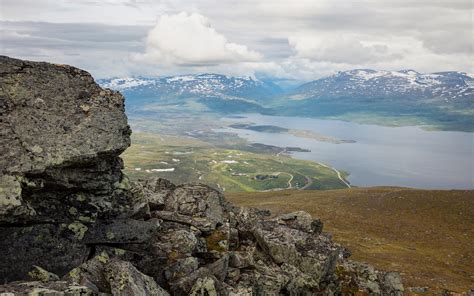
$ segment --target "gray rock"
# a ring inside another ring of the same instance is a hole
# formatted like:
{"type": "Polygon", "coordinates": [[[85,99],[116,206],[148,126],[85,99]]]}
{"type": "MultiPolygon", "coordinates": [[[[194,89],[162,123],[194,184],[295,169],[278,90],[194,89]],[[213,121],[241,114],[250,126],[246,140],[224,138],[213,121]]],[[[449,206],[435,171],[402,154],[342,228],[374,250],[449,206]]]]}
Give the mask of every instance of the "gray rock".
{"type": "MultiPolygon", "coordinates": [[[[348,260],[337,266],[337,274],[343,291],[352,290],[356,288],[363,292],[373,295],[391,295],[391,291],[397,291],[399,282],[396,281],[400,278],[394,273],[385,278],[386,275],[378,271],[373,267],[367,264],[348,260]]],[[[396,296],[400,294],[392,294],[396,296]]],[[[403,286],[401,286],[402,290],[403,286]]]]}
{"type": "Polygon", "coordinates": [[[191,296],[201,296],[205,295],[210,296],[217,296],[218,294],[216,287],[216,282],[217,282],[214,278],[210,277],[205,277],[203,278],[198,278],[192,288],[189,294],[191,296]]]}
{"type": "Polygon", "coordinates": [[[199,217],[185,215],[172,211],[156,211],[151,213],[151,216],[165,221],[175,222],[181,224],[194,227],[200,231],[205,233],[209,233],[215,230],[217,226],[216,222],[206,217],[199,217]]]}
{"type": "Polygon", "coordinates": [[[397,296],[403,296],[404,292],[404,289],[401,278],[399,274],[395,272],[388,272],[383,274],[380,281],[381,283],[381,288],[384,295],[397,296]]]}
{"type": "Polygon", "coordinates": [[[226,254],[221,258],[219,259],[214,262],[207,265],[205,267],[210,270],[213,275],[221,282],[223,282],[227,276],[229,264],[229,256],[230,255],[226,254]]]}
{"type": "Polygon", "coordinates": [[[124,220],[100,221],[93,224],[86,233],[83,239],[84,243],[89,244],[116,244],[145,243],[150,241],[158,231],[160,226],[159,221],[155,219],[144,221],[129,219],[124,220]]]}
{"type": "Polygon", "coordinates": [[[93,80],[89,73],[70,66],[24,61],[1,56],[0,63],[0,157],[0,220],[8,223],[48,221],[57,223],[74,220],[78,217],[89,217],[103,213],[107,215],[116,216],[134,201],[121,192],[128,186],[121,170],[123,165],[119,156],[130,144],[130,131],[124,111],[124,99],[119,93],[109,90],[103,90],[93,80]],[[69,197],[82,193],[86,195],[92,191],[94,203],[89,206],[80,206],[81,202],[69,197]]]}
{"type": "Polygon", "coordinates": [[[45,269],[60,276],[62,276],[75,267],[80,265],[87,257],[89,253],[89,247],[81,243],[80,239],[86,229],[72,224],[57,225],[49,224],[39,224],[30,226],[0,227],[0,262],[0,279],[4,282],[24,279],[28,278],[28,273],[33,269],[34,265],[40,266],[45,269]]]}
{"type": "Polygon", "coordinates": [[[106,277],[105,272],[105,267],[107,263],[110,259],[106,252],[102,252],[102,253],[87,261],[75,268],[68,272],[63,278],[66,282],[88,286],[92,291],[97,292],[110,293],[110,285],[106,277]]]}
{"type": "Polygon", "coordinates": [[[160,178],[151,178],[146,180],[140,181],[134,184],[134,188],[131,189],[138,194],[143,194],[149,205],[152,211],[158,210],[162,210],[165,205],[165,199],[169,194],[175,190],[176,186],[168,180],[160,178]]]}
{"type": "Polygon", "coordinates": [[[113,259],[105,266],[105,275],[110,285],[111,295],[118,296],[138,295],[149,296],[166,296],[170,294],[158,285],[152,278],[139,272],[131,263],[114,259],[113,259]]]}
{"type": "Polygon", "coordinates": [[[54,167],[70,167],[75,164],[85,165],[105,156],[117,156],[130,145],[130,131],[124,111],[124,99],[118,92],[101,89],[94,81],[90,74],[84,71],[70,66],[24,61],[0,56],[0,93],[1,103],[0,114],[2,119],[0,123],[0,154],[4,157],[0,159],[0,173],[14,175],[28,173],[37,174],[54,167]]]}
{"type": "Polygon", "coordinates": [[[313,221],[311,215],[306,212],[302,211],[297,211],[299,212],[294,212],[281,215],[276,218],[279,223],[282,224],[287,225],[288,227],[308,232],[312,232],[316,229],[315,233],[320,234],[323,226],[319,227],[318,224],[318,220],[313,221]]]}
{"type": "Polygon", "coordinates": [[[244,247],[244,249],[240,251],[234,251],[230,253],[229,260],[229,265],[232,267],[242,269],[247,268],[251,268],[255,267],[254,257],[255,247],[244,247]]]}
{"type": "Polygon", "coordinates": [[[322,236],[314,236],[313,231],[307,232],[303,231],[278,224],[278,218],[275,222],[274,220],[262,223],[254,229],[254,235],[259,245],[272,259],[275,263],[279,264],[286,263],[294,266],[304,273],[310,274],[313,279],[318,282],[333,272],[337,261],[341,253],[341,249],[337,246],[322,236]]]}
{"type": "Polygon", "coordinates": [[[164,273],[166,281],[173,281],[180,278],[185,277],[185,276],[194,272],[198,269],[199,265],[199,262],[197,258],[193,257],[189,257],[182,259],[178,259],[173,263],[165,268],[164,273]]]}
{"type": "Polygon", "coordinates": [[[62,281],[45,282],[37,281],[30,281],[32,282],[17,283],[13,283],[5,285],[0,285],[0,295],[10,296],[23,295],[34,295],[57,296],[89,296],[96,295],[92,290],[85,286],[67,283],[68,282],[62,281]]]}
{"type": "Polygon", "coordinates": [[[165,210],[170,211],[175,211],[181,214],[196,217],[205,217],[218,224],[223,224],[225,219],[225,213],[227,204],[222,194],[216,190],[208,186],[201,184],[188,184],[178,186],[171,194],[166,197],[165,204],[165,210]]]}
{"type": "Polygon", "coordinates": [[[214,295],[221,295],[222,286],[207,268],[199,268],[198,270],[184,277],[182,277],[175,281],[171,281],[170,283],[171,295],[189,295],[190,293],[194,293],[194,295],[206,295],[205,292],[212,293],[216,292],[218,294],[211,294],[214,295]],[[202,292],[205,294],[198,294],[202,292]]]}
{"type": "Polygon", "coordinates": [[[174,230],[163,231],[153,239],[152,245],[152,252],[157,255],[173,259],[183,258],[191,256],[197,248],[198,241],[193,231],[182,229],[174,230]]]}
{"type": "MultiPolygon", "coordinates": [[[[429,288],[427,287],[410,287],[406,289],[409,290],[407,291],[413,293],[417,294],[424,293],[428,292],[429,288]]],[[[470,295],[468,294],[468,296],[472,296],[470,295]]]]}
{"type": "Polygon", "coordinates": [[[238,281],[239,281],[241,272],[240,269],[236,268],[229,267],[227,271],[227,274],[226,281],[231,283],[235,285],[238,281]]]}
{"type": "Polygon", "coordinates": [[[36,213],[34,209],[22,198],[22,190],[21,178],[7,175],[0,175],[0,223],[14,223],[20,221],[30,220],[36,213]]]}
{"type": "Polygon", "coordinates": [[[132,216],[142,211],[148,205],[129,192],[128,180],[121,172],[123,164],[118,155],[130,145],[130,131],[124,111],[124,98],[117,92],[101,89],[87,72],[69,66],[23,61],[4,57],[0,57],[0,175],[0,208],[1,246],[0,255],[5,259],[1,262],[0,279],[5,280],[23,279],[35,264],[61,275],[82,262],[90,250],[83,239],[95,219],[107,219],[132,216]]]}
{"type": "Polygon", "coordinates": [[[59,280],[59,278],[56,274],[49,272],[46,270],[40,267],[35,265],[32,270],[28,273],[30,280],[35,281],[40,281],[44,282],[57,281],[59,280]]]}

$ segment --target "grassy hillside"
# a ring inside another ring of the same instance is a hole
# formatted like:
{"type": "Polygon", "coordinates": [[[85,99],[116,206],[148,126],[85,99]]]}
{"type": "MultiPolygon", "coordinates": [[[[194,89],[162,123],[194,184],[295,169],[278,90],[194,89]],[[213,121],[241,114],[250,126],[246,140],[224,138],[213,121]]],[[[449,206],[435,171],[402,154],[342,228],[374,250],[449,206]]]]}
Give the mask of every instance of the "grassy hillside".
{"type": "Polygon", "coordinates": [[[291,188],[320,189],[334,189],[347,187],[339,178],[336,172],[330,168],[311,161],[297,160],[283,154],[257,153],[264,148],[235,145],[234,149],[218,147],[209,143],[194,138],[175,136],[164,136],[148,133],[133,133],[132,138],[132,146],[122,155],[125,163],[125,172],[133,179],[153,177],[164,177],[175,183],[201,182],[219,188],[224,191],[255,191],[274,190],[291,188]]]}
{"type": "Polygon", "coordinates": [[[267,193],[227,193],[227,199],[239,205],[265,208],[277,213],[299,210],[304,210],[316,217],[320,217],[325,224],[325,230],[331,232],[336,240],[349,248],[355,259],[367,262],[383,269],[401,271],[406,287],[415,286],[425,286],[430,288],[428,295],[437,294],[443,289],[464,292],[474,287],[474,191],[450,190],[452,191],[406,189],[402,188],[354,188],[352,189],[321,191],[296,191],[292,190],[267,193]]]}

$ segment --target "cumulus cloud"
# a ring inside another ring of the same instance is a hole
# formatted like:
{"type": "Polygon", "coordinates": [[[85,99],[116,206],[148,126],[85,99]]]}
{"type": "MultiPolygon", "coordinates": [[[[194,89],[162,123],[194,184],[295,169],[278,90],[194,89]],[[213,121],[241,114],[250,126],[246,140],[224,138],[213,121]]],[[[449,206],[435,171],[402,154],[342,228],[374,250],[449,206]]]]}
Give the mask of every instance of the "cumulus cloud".
{"type": "Polygon", "coordinates": [[[258,61],[262,58],[261,54],[255,51],[249,50],[247,46],[230,42],[221,34],[214,29],[207,18],[197,13],[189,14],[182,12],[182,13],[171,15],[163,15],[155,26],[148,34],[145,53],[134,55],[135,59],[141,61],[185,65],[202,65],[230,63],[258,61]]]}
{"type": "Polygon", "coordinates": [[[348,34],[330,34],[316,33],[313,34],[290,37],[288,39],[289,44],[294,48],[297,57],[305,58],[319,61],[336,63],[357,64],[373,62],[389,59],[396,59],[402,56],[390,52],[388,47],[385,43],[369,41],[364,41],[365,37],[348,34]]]}

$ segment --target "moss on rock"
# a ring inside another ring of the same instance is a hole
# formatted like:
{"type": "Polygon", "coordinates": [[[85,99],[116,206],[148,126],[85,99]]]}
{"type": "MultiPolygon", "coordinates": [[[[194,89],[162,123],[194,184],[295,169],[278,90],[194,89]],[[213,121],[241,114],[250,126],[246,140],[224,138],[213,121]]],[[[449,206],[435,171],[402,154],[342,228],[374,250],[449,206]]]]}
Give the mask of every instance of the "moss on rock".
{"type": "Polygon", "coordinates": [[[212,234],[205,238],[206,242],[207,248],[210,251],[215,251],[222,252],[227,251],[228,247],[228,237],[227,233],[224,232],[219,230],[215,230],[212,234]]]}

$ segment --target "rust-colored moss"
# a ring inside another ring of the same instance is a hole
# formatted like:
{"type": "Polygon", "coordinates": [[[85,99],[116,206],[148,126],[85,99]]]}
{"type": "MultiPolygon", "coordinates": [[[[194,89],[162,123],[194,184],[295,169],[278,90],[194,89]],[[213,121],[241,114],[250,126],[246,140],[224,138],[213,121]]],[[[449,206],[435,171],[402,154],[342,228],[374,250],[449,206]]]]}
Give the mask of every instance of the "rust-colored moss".
{"type": "Polygon", "coordinates": [[[207,237],[206,236],[206,241],[207,249],[210,251],[214,251],[223,252],[227,250],[225,246],[227,241],[227,234],[224,232],[217,230],[212,233],[212,234],[207,237]]]}

